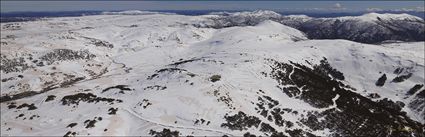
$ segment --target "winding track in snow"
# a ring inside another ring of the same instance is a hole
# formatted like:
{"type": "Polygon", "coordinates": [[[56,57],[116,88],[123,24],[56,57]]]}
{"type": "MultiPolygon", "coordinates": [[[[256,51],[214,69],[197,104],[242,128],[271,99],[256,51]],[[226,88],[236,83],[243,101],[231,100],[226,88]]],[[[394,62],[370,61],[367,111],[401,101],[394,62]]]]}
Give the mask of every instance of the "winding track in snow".
{"type": "Polygon", "coordinates": [[[122,108],[126,111],[132,115],[144,121],[155,124],[165,127],[181,129],[199,130],[201,131],[214,132],[219,133],[225,135],[234,136],[234,135],[224,131],[208,129],[202,128],[190,127],[180,126],[176,126],[168,125],[156,122],[152,120],[149,120],[138,114],[132,110],[130,108],[130,110],[126,108],[122,108]]]}

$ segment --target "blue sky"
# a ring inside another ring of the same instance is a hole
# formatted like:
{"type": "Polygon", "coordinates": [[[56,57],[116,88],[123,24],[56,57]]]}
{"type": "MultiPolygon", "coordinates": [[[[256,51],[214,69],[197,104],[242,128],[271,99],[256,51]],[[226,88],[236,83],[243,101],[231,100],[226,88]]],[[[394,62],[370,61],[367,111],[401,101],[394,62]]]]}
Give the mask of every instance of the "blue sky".
{"type": "Polygon", "coordinates": [[[307,10],[320,11],[364,11],[368,9],[371,10],[418,10],[423,11],[425,2],[423,1],[201,1],[203,2],[197,1],[1,1],[1,12],[28,11],[67,11],[90,10],[99,10],[103,11],[118,10],[259,10],[292,11],[303,11],[307,10]]]}

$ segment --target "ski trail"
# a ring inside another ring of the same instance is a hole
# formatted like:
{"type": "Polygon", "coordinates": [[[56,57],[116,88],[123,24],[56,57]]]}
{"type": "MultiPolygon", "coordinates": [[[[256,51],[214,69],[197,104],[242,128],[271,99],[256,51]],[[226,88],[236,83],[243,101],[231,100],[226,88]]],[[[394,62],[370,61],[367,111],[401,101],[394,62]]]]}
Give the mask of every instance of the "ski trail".
{"type": "Polygon", "coordinates": [[[126,111],[134,116],[135,116],[140,119],[150,123],[152,123],[165,127],[181,129],[184,129],[197,130],[211,132],[219,133],[224,135],[235,136],[227,132],[218,130],[209,129],[193,127],[177,126],[175,126],[163,124],[156,122],[153,121],[143,117],[132,110],[130,108],[130,110],[126,108],[122,108],[126,111]]]}

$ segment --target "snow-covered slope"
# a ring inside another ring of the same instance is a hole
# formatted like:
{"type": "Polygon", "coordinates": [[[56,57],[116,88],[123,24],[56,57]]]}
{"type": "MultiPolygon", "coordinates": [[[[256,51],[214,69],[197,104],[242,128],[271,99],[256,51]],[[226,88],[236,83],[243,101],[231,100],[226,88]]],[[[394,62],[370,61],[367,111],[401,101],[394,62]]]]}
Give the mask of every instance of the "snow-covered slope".
{"type": "MultiPolygon", "coordinates": [[[[252,135],[263,136],[398,136],[423,136],[425,119],[424,60],[424,42],[398,43],[377,45],[365,44],[344,40],[310,40],[300,31],[273,21],[264,21],[248,26],[239,26],[220,28],[210,28],[193,25],[209,22],[211,18],[218,15],[188,16],[150,13],[117,15],[120,12],[113,15],[55,18],[41,21],[1,24],[1,135],[55,135],[59,136],[88,135],[108,136],[113,135],[128,135],[231,136],[252,135]]],[[[291,16],[291,18],[304,18],[301,16],[291,16]]]]}

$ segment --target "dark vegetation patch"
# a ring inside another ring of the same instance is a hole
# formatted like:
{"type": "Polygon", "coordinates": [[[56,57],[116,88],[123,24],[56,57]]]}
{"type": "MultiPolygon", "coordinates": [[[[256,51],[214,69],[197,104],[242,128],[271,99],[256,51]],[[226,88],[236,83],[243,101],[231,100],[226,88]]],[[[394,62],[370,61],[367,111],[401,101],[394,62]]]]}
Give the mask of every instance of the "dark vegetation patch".
{"type": "Polygon", "coordinates": [[[30,104],[30,105],[26,103],[24,103],[16,107],[16,109],[21,109],[26,107],[28,111],[29,110],[34,110],[38,108],[33,104],[35,103],[30,104]]]}
{"type": "Polygon", "coordinates": [[[47,66],[57,61],[61,61],[78,60],[89,60],[97,56],[94,56],[96,55],[90,53],[88,50],[84,50],[76,51],[68,49],[54,49],[53,51],[46,54],[40,57],[40,61],[45,62],[47,66]]]}
{"type": "Polygon", "coordinates": [[[249,133],[251,132],[245,132],[247,133],[243,134],[243,137],[256,137],[256,135],[249,133]]]}
{"type": "Polygon", "coordinates": [[[421,89],[424,85],[422,84],[417,84],[415,85],[410,89],[409,90],[407,93],[407,95],[413,95],[414,94],[421,89]]]}
{"type": "MultiPolygon", "coordinates": [[[[331,108],[319,113],[311,113],[308,118],[302,119],[303,123],[314,130],[322,130],[326,128],[330,129],[334,133],[330,136],[419,136],[423,135],[424,129],[424,125],[411,119],[400,109],[403,104],[386,99],[375,102],[347,88],[348,86],[332,78],[313,67],[313,69],[304,65],[291,62],[287,63],[280,62],[273,60],[268,60],[272,62],[270,76],[278,82],[280,87],[284,93],[288,94],[288,96],[302,100],[314,107],[318,108],[322,108],[336,105],[336,108],[331,108]],[[293,86],[295,90],[281,88],[284,87],[293,86]],[[334,104],[332,99],[339,95],[334,104]],[[319,121],[320,118],[324,120],[319,121]]],[[[298,135],[298,131],[295,131],[292,135],[298,135]]],[[[302,134],[307,136],[307,133],[302,134]]]]}
{"type": "Polygon", "coordinates": [[[114,46],[114,45],[106,41],[105,41],[98,39],[87,37],[82,37],[89,40],[90,40],[90,44],[92,44],[98,47],[100,47],[113,48],[114,46]]]}
{"type": "Polygon", "coordinates": [[[188,70],[177,68],[162,68],[164,69],[156,70],[157,73],[167,72],[171,72],[169,73],[173,72],[177,72],[182,73],[180,72],[185,72],[188,70]]]}
{"type": "Polygon", "coordinates": [[[33,120],[35,118],[39,118],[41,116],[37,115],[32,115],[29,119],[29,120],[33,120]]]}
{"type": "Polygon", "coordinates": [[[92,27],[82,27],[84,28],[80,28],[83,29],[95,29],[92,27]]]}
{"type": "Polygon", "coordinates": [[[169,129],[165,128],[161,131],[157,131],[151,130],[150,129],[149,134],[155,137],[179,137],[179,132],[177,131],[172,131],[169,129]]]}
{"type": "Polygon", "coordinates": [[[26,70],[30,68],[32,68],[33,67],[27,64],[24,57],[14,58],[10,59],[8,58],[4,55],[3,55],[1,56],[0,57],[0,70],[7,74],[7,73],[14,72],[21,72],[26,70]]]}
{"type": "Polygon", "coordinates": [[[23,27],[21,26],[22,24],[22,23],[8,23],[2,26],[3,31],[4,30],[19,30],[23,27]]]}
{"type": "Polygon", "coordinates": [[[150,89],[153,90],[151,89],[160,90],[164,90],[168,88],[165,86],[155,85],[153,86],[148,86],[143,89],[145,90],[150,89]]]}
{"type": "Polygon", "coordinates": [[[78,124],[76,123],[71,123],[66,127],[69,128],[67,127],[72,128],[78,124]]]}
{"type": "Polygon", "coordinates": [[[115,115],[118,110],[118,108],[111,108],[109,109],[108,110],[108,114],[111,115],[115,115]]]}
{"type": "MultiPolygon", "coordinates": [[[[416,94],[416,95],[409,104],[408,106],[414,111],[419,114],[419,115],[424,116],[425,116],[425,89],[423,89],[423,90],[416,94]]],[[[425,118],[423,117],[423,120],[425,120],[425,118]]]]}
{"type": "Polygon", "coordinates": [[[425,89],[423,90],[416,95],[416,97],[421,98],[425,98],[425,89]]]}
{"type": "Polygon", "coordinates": [[[306,102],[315,107],[322,108],[331,106],[333,103],[332,99],[336,96],[336,92],[333,91],[333,87],[341,88],[340,85],[342,86],[342,83],[332,79],[329,74],[323,73],[322,69],[317,68],[313,69],[303,65],[291,62],[291,64],[281,63],[275,61],[272,67],[272,71],[270,76],[278,81],[280,86],[281,90],[285,93],[290,97],[296,96],[306,102]],[[301,94],[302,90],[309,94],[301,94]],[[327,94],[329,96],[324,96],[323,94],[327,94]]]}
{"type": "Polygon", "coordinates": [[[271,133],[268,135],[272,135],[271,134],[276,132],[276,131],[273,127],[266,123],[261,123],[260,127],[260,131],[264,132],[265,133],[271,133]]]}
{"type": "Polygon", "coordinates": [[[170,64],[168,65],[176,66],[187,63],[200,60],[202,58],[197,58],[193,59],[185,60],[181,59],[177,62],[170,64]]]}
{"type": "Polygon", "coordinates": [[[65,137],[69,137],[74,136],[78,133],[69,131],[63,136],[65,137]]]}
{"type": "Polygon", "coordinates": [[[204,124],[209,125],[211,121],[208,121],[202,118],[200,119],[196,119],[194,123],[195,125],[199,125],[204,124]]]}
{"type": "Polygon", "coordinates": [[[142,106],[145,110],[148,106],[152,105],[151,101],[150,103],[148,99],[143,99],[141,103],[139,103],[139,106],[142,106]]]}
{"type": "Polygon", "coordinates": [[[271,110],[271,116],[273,117],[274,121],[275,124],[281,127],[286,125],[286,127],[291,128],[293,125],[293,123],[289,121],[284,120],[282,116],[280,115],[282,115],[286,112],[287,113],[291,113],[292,111],[292,109],[286,108],[287,109],[276,108],[275,109],[274,108],[272,112],[271,110]]]}
{"type": "Polygon", "coordinates": [[[54,95],[49,95],[45,101],[46,102],[48,102],[54,100],[56,96],[54,95]]]}
{"type": "Polygon", "coordinates": [[[63,82],[58,85],[51,85],[46,87],[39,91],[25,91],[17,94],[11,95],[5,95],[0,97],[0,103],[3,102],[15,100],[24,98],[32,96],[39,94],[44,93],[51,90],[58,88],[61,88],[69,86],[77,82],[85,79],[85,77],[76,77],[72,75],[67,79],[67,80],[63,82]]]}
{"type": "Polygon", "coordinates": [[[378,86],[382,87],[385,83],[387,79],[386,74],[384,74],[376,81],[375,85],[378,86]]]}
{"type": "Polygon", "coordinates": [[[296,129],[292,130],[285,130],[286,134],[287,133],[292,137],[316,137],[315,135],[308,132],[306,132],[300,129],[296,129]]]}
{"type": "Polygon", "coordinates": [[[20,118],[18,117],[23,117],[25,115],[23,114],[19,114],[15,119],[20,118]]]}
{"type": "Polygon", "coordinates": [[[6,82],[12,80],[16,80],[16,78],[14,77],[8,77],[10,78],[5,78],[1,79],[1,82],[6,82]]]}
{"type": "Polygon", "coordinates": [[[197,75],[193,73],[187,73],[187,75],[191,77],[195,77],[197,75]]]}
{"type": "Polygon", "coordinates": [[[217,97],[217,101],[220,102],[221,102],[225,103],[228,108],[231,109],[236,109],[232,104],[232,99],[229,94],[229,92],[225,92],[223,95],[219,90],[214,90],[213,93],[214,96],[217,97]]]}
{"type": "Polygon", "coordinates": [[[151,74],[153,75],[147,77],[147,80],[151,80],[156,77],[158,77],[158,74],[156,72],[155,74],[151,74]]]}
{"type": "Polygon", "coordinates": [[[28,121],[29,120],[33,120],[34,118],[38,118],[41,116],[37,115],[31,115],[29,118],[27,117],[23,117],[26,116],[22,113],[20,114],[16,117],[14,118],[16,119],[22,117],[24,118],[21,120],[25,120],[28,118],[28,121]]]}
{"type": "Polygon", "coordinates": [[[344,80],[345,78],[342,72],[339,71],[331,67],[326,58],[323,58],[320,62],[320,64],[318,65],[314,65],[313,68],[315,71],[316,72],[318,72],[322,74],[320,75],[325,75],[329,74],[330,75],[334,78],[340,80],[344,80]]]}
{"type": "Polygon", "coordinates": [[[109,90],[113,89],[117,89],[121,90],[120,93],[125,93],[122,91],[131,91],[131,89],[127,87],[129,86],[127,85],[118,85],[110,87],[109,87],[101,91],[103,92],[100,93],[103,93],[109,90]]]}
{"type": "MultiPolygon", "coordinates": [[[[79,81],[81,81],[85,79],[85,77],[76,77],[76,79],[74,75],[72,75],[72,77],[59,84],[58,88],[59,87],[62,88],[67,87],[79,81]]],[[[55,88],[58,86],[54,87],[55,88]]]]}
{"type": "Polygon", "coordinates": [[[409,74],[401,75],[400,75],[394,78],[392,81],[393,82],[397,83],[402,82],[406,80],[412,76],[414,74],[411,73],[407,73],[409,74]]]}
{"type": "Polygon", "coordinates": [[[398,75],[402,73],[404,69],[405,68],[399,67],[395,69],[393,73],[398,75]]]}
{"type": "Polygon", "coordinates": [[[213,82],[219,81],[221,79],[221,75],[214,75],[210,77],[210,81],[213,82]]]}
{"type": "Polygon", "coordinates": [[[3,46],[4,45],[8,45],[9,43],[4,41],[0,41],[0,45],[3,46]]]}
{"type": "Polygon", "coordinates": [[[312,129],[312,130],[317,131],[315,130],[320,130],[325,128],[324,125],[322,125],[318,119],[319,117],[319,113],[314,111],[310,111],[308,112],[307,113],[306,118],[301,119],[301,122],[312,129]]]}
{"type": "Polygon", "coordinates": [[[15,100],[31,96],[35,95],[40,94],[39,92],[31,91],[26,91],[28,92],[23,92],[13,95],[5,95],[0,97],[0,102],[3,102],[15,100]]]}
{"type": "Polygon", "coordinates": [[[380,95],[376,93],[372,93],[368,95],[368,97],[373,99],[380,98],[380,95]]]}
{"type": "Polygon", "coordinates": [[[115,102],[120,103],[123,101],[119,99],[108,98],[98,97],[95,95],[91,93],[76,93],[78,94],[72,95],[64,96],[61,101],[62,101],[62,105],[68,105],[74,104],[78,105],[80,101],[90,103],[106,102],[112,104],[115,102]]]}
{"type": "Polygon", "coordinates": [[[238,113],[232,116],[229,116],[227,113],[224,117],[227,122],[228,123],[225,123],[221,124],[221,127],[226,127],[232,130],[238,130],[243,131],[241,130],[246,130],[249,128],[254,127],[258,128],[259,125],[261,121],[260,119],[254,116],[249,116],[244,113],[245,112],[239,111],[238,113]]]}
{"type": "Polygon", "coordinates": [[[158,78],[160,73],[166,73],[164,72],[173,73],[183,73],[183,72],[187,74],[188,76],[193,77],[197,75],[195,74],[194,74],[184,69],[176,68],[162,68],[164,69],[156,70],[156,73],[151,75],[152,76],[148,76],[147,80],[152,80],[154,78],[158,78]]]}
{"type": "MultiPolygon", "coordinates": [[[[298,114],[298,112],[293,110],[289,108],[283,108],[275,107],[279,105],[279,101],[273,99],[269,96],[263,95],[258,97],[255,110],[257,110],[257,113],[264,117],[265,118],[269,121],[280,127],[282,127],[286,126],[286,128],[290,128],[295,124],[290,121],[285,120],[285,119],[281,116],[286,113],[298,114]]],[[[261,131],[267,136],[275,135],[279,134],[275,129],[268,124],[263,122],[260,126],[260,131],[261,131]]],[[[261,90],[258,91],[257,94],[263,93],[264,94],[265,92],[261,90]]]]}
{"type": "Polygon", "coordinates": [[[377,103],[380,107],[388,109],[390,111],[392,111],[400,113],[404,115],[406,114],[406,112],[402,112],[402,110],[401,112],[402,108],[406,105],[402,102],[398,101],[394,102],[391,100],[387,98],[384,98],[384,99],[377,101],[377,103]]]}
{"type": "Polygon", "coordinates": [[[89,120],[84,121],[84,123],[86,127],[84,128],[91,128],[95,127],[95,123],[102,120],[102,117],[94,117],[94,119],[93,120],[87,119],[89,120]]]}
{"type": "Polygon", "coordinates": [[[12,102],[8,104],[8,109],[16,108],[17,107],[15,102],[12,102]]]}
{"type": "Polygon", "coordinates": [[[277,133],[273,133],[270,137],[289,137],[287,136],[284,134],[282,133],[284,132],[275,132],[277,133]]]}
{"type": "MultiPolygon", "coordinates": [[[[270,109],[271,109],[279,104],[280,103],[276,100],[275,100],[268,96],[264,95],[262,97],[258,97],[258,102],[256,104],[257,107],[254,109],[257,110],[257,114],[258,113],[264,117],[267,118],[267,117],[269,110],[270,109]]],[[[269,120],[271,120],[270,118],[269,120]]]]}
{"type": "Polygon", "coordinates": [[[212,63],[210,62],[217,64],[224,64],[224,62],[220,60],[216,61],[218,60],[208,59],[203,58],[202,61],[203,62],[208,62],[212,63]]]}

